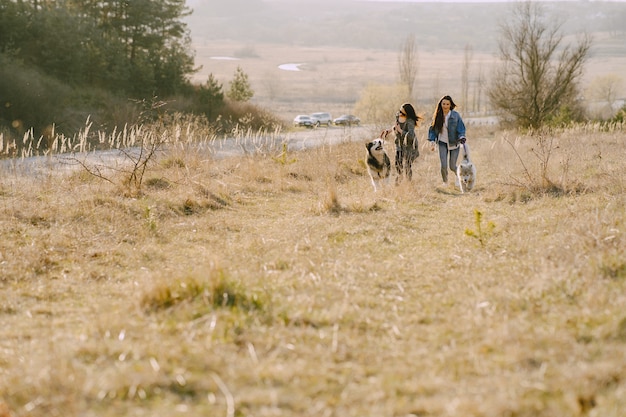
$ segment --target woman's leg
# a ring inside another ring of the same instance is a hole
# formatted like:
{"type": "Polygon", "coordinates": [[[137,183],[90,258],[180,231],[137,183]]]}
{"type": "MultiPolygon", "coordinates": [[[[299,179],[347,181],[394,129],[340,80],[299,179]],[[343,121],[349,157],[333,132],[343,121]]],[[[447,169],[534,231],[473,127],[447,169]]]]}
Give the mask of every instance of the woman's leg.
{"type": "Polygon", "coordinates": [[[409,148],[406,153],[405,169],[407,178],[410,180],[412,179],[412,165],[414,161],[417,157],[415,151],[409,148]]]}
{"type": "Polygon", "coordinates": [[[450,160],[449,167],[450,169],[453,173],[455,180],[455,186],[459,186],[459,179],[456,174],[457,162],[458,157],[460,149],[458,146],[456,149],[450,150],[449,154],[450,154],[449,158],[450,160]]]}
{"type": "Polygon", "coordinates": [[[443,142],[438,142],[439,144],[439,152],[441,168],[441,173],[442,179],[444,183],[447,182],[448,177],[448,173],[447,171],[448,167],[447,163],[448,153],[448,148],[447,143],[443,142]]]}
{"type": "Polygon", "coordinates": [[[404,156],[401,148],[396,148],[395,163],[396,170],[397,174],[397,178],[396,180],[397,182],[402,175],[403,162],[403,158],[404,156]]]}
{"type": "Polygon", "coordinates": [[[450,162],[449,166],[451,171],[456,174],[458,156],[459,156],[460,149],[458,146],[456,149],[450,150],[449,155],[450,153],[450,162]]]}

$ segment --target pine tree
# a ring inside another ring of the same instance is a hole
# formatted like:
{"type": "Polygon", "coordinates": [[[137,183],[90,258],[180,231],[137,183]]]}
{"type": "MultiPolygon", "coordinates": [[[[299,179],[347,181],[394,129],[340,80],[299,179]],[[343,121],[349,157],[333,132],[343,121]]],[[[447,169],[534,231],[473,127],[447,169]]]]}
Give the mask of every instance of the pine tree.
{"type": "Polygon", "coordinates": [[[215,117],[224,103],[224,96],[222,84],[216,79],[212,73],[208,76],[206,84],[200,86],[198,93],[196,96],[199,104],[203,112],[209,117],[215,117]]]}
{"type": "Polygon", "coordinates": [[[230,88],[227,95],[231,100],[241,102],[245,102],[251,99],[254,95],[254,91],[252,90],[248,80],[248,75],[238,66],[235,73],[234,79],[230,83],[230,88]]]}

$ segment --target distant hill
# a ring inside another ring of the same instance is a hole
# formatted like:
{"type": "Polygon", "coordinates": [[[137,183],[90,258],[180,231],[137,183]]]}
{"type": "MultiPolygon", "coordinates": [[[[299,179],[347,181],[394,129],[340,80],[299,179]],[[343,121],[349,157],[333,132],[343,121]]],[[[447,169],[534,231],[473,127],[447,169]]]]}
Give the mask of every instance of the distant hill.
{"type": "MultiPolygon", "coordinates": [[[[248,43],[272,43],[314,47],[333,46],[353,48],[397,50],[409,34],[415,34],[422,51],[443,49],[450,50],[462,50],[469,43],[475,51],[496,51],[500,24],[514,6],[510,3],[459,3],[437,2],[427,3],[309,0],[294,1],[290,0],[232,0],[227,3],[204,0],[197,0],[189,4],[195,11],[187,19],[194,41],[227,39],[248,43]]],[[[625,38],[626,2],[581,2],[549,2],[543,3],[547,13],[564,22],[563,29],[565,34],[605,32],[618,39],[625,38]]],[[[611,53],[626,53],[626,42],[618,42],[611,46],[611,53]]]]}

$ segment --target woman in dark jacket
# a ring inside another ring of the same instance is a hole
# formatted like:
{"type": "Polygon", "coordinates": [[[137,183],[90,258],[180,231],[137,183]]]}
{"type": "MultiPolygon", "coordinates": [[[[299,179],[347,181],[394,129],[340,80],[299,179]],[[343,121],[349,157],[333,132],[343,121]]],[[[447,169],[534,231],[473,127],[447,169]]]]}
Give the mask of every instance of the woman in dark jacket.
{"type": "Polygon", "coordinates": [[[454,110],[456,105],[450,96],[447,95],[441,98],[433,115],[432,123],[429,129],[428,135],[428,139],[432,144],[433,151],[435,143],[438,143],[441,168],[441,174],[444,185],[448,179],[448,168],[456,175],[457,161],[459,153],[459,145],[465,143],[466,137],[465,138],[466,129],[464,123],[459,113],[454,110]],[[448,163],[448,155],[449,157],[449,166],[448,163]]]}
{"type": "Polygon", "coordinates": [[[418,140],[415,131],[416,126],[419,119],[413,106],[409,103],[403,103],[396,115],[396,123],[393,128],[396,137],[395,140],[396,151],[395,160],[395,165],[398,176],[395,182],[398,182],[403,172],[410,181],[412,176],[412,165],[414,161],[419,155],[418,140]]]}

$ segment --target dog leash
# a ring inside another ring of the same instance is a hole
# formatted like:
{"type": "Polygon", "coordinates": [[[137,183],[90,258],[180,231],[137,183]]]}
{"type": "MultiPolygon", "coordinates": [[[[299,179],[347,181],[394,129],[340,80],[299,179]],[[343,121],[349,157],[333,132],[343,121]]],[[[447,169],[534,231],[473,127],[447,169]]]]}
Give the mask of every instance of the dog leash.
{"type": "Polygon", "coordinates": [[[468,159],[468,154],[465,142],[463,142],[462,145],[464,150],[464,154],[463,159],[467,159],[468,161],[469,157],[468,159]]]}

